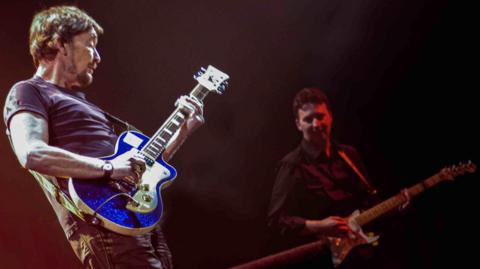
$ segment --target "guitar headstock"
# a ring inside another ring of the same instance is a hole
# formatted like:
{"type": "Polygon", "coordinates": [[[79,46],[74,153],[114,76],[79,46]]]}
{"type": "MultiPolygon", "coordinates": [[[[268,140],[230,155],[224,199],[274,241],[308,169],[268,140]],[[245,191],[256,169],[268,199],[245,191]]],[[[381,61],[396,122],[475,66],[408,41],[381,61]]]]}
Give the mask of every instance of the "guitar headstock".
{"type": "Polygon", "coordinates": [[[474,173],[476,170],[476,166],[473,162],[469,161],[466,163],[459,163],[458,165],[454,165],[447,167],[443,168],[440,172],[442,178],[450,180],[454,180],[456,176],[462,175],[468,173],[474,173]]]}
{"type": "Polygon", "coordinates": [[[206,69],[202,67],[197,73],[194,77],[198,82],[200,84],[207,89],[211,91],[214,91],[220,94],[224,93],[228,84],[229,76],[225,73],[221,71],[210,65],[206,69]]]}

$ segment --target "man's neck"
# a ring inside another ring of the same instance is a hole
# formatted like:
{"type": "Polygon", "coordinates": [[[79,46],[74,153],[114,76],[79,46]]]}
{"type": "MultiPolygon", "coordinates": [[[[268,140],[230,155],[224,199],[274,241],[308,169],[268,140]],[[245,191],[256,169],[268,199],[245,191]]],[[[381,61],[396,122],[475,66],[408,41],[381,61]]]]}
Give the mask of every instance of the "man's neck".
{"type": "Polygon", "coordinates": [[[319,152],[321,154],[319,155],[324,155],[325,157],[330,158],[331,154],[331,142],[328,140],[324,142],[326,143],[315,143],[311,141],[308,141],[304,140],[304,141],[306,144],[306,146],[315,152],[319,152]]]}
{"type": "Polygon", "coordinates": [[[330,141],[327,141],[327,145],[326,143],[324,151],[326,155],[326,156],[330,158],[331,154],[331,146],[330,141]]]}
{"type": "Polygon", "coordinates": [[[327,157],[330,158],[331,154],[331,144],[329,140],[327,140],[323,146],[322,150],[327,157]]]}
{"type": "Polygon", "coordinates": [[[53,61],[51,62],[43,63],[45,62],[40,63],[36,71],[35,75],[40,77],[47,82],[58,86],[62,88],[71,89],[72,89],[72,85],[68,83],[67,79],[62,67],[59,62],[53,61]]]}

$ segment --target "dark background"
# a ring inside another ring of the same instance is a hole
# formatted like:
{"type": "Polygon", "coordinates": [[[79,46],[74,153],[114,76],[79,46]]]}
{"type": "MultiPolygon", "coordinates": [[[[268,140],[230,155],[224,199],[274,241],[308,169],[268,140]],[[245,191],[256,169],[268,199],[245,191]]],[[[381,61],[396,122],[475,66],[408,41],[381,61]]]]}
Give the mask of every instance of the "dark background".
{"type": "MultiPolygon", "coordinates": [[[[106,30],[98,43],[102,60],[92,85],[87,91],[89,99],[114,114],[132,123],[148,134],[153,134],[170,113],[177,97],[188,92],[196,84],[191,75],[202,66],[213,65],[231,75],[230,87],[223,96],[213,95],[206,98],[206,124],[185,143],[172,162],[180,174],[165,194],[167,212],[164,225],[177,268],[223,268],[252,260],[265,254],[265,215],[277,161],[298,143],[300,136],[293,124],[291,101],[296,91],[304,86],[317,85],[328,93],[334,108],[334,133],[338,140],[356,147],[362,152],[371,177],[384,196],[396,194],[401,187],[409,186],[438,172],[442,167],[470,159],[478,163],[478,107],[474,92],[477,87],[478,59],[474,40],[478,32],[473,9],[461,1],[432,0],[382,1],[369,0],[197,1],[2,1],[0,8],[0,89],[2,97],[16,81],[31,77],[34,71],[28,51],[28,30],[33,14],[45,6],[62,3],[74,3],[92,15],[106,30]]],[[[474,249],[465,243],[477,241],[475,219],[479,183],[477,174],[460,177],[455,183],[444,183],[414,200],[410,209],[396,217],[383,232],[379,247],[401,268],[435,268],[441,266],[465,266],[476,261],[474,249]]],[[[1,167],[0,172],[0,264],[4,268],[80,268],[47,201],[34,180],[21,168],[11,151],[6,136],[0,136],[1,167]]]]}

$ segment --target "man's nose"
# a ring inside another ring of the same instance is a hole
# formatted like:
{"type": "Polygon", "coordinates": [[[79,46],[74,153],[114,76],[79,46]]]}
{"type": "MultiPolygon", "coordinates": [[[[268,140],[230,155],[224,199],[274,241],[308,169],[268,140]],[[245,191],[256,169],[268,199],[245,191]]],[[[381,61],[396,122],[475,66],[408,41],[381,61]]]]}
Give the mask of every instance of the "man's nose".
{"type": "Polygon", "coordinates": [[[319,127],[321,125],[321,121],[317,119],[314,119],[312,123],[313,126],[315,127],[319,127]]]}
{"type": "Polygon", "coordinates": [[[100,63],[101,59],[100,55],[97,49],[95,47],[94,54],[94,60],[97,64],[100,63]]]}

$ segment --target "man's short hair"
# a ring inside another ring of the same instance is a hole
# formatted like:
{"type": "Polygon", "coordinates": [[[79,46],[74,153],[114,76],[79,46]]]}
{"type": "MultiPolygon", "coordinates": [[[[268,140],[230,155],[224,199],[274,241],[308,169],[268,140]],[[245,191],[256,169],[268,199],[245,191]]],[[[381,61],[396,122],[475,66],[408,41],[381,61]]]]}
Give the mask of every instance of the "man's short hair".
{"type": "Polygon", "coordinates": [[[330,105],[328,99],[326,95],[323,91],[318,88],[314,87],[307,87],[309,88],[304,88],[299,91],[296,95],[293,102],[293,112],[296,119],[298,116],[298,110],[305,104],[311,103],[316,104],[320,104],[325,103],[328,109],[330,110],[330,105]]]}
{"type": "Polygon", "coordinates": [[[84,11],[74,6],[54,6],[39,12],[34,17],[30,28],[29,41],[29,47],[35,66],[38,67],[40,59],[51,59],[56,55],[57,51],[55,47],[55,43],[57,39],[62,43],[66,43],[71,41],[75,35],[82,33],[91,29],[92,28],[99,34],[103,34],[103,28],[91,17],[84,11]]]}

